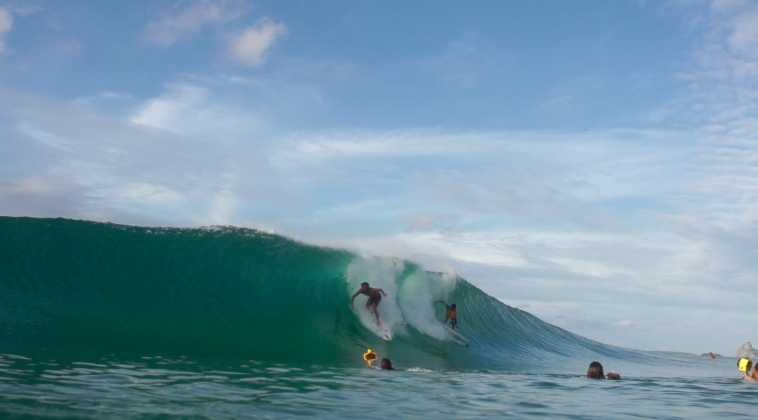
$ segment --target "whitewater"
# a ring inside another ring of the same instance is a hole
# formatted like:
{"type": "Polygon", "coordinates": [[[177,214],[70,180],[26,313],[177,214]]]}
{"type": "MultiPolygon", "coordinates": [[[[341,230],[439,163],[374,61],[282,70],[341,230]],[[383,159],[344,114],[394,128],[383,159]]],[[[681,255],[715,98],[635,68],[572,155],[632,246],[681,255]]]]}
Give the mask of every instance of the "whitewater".
{"type": "Polygon", "coordinates": [[[295,417],[366,418],[433,416],[447,418],[536,417],[565,418],[706,418],[748,415],[748,400],[758,394],[758,386],[737,380],[735,359],[670,356],[610,346],[571,333],[492,298],[453,272],[430,272],[407,260],[390,257],[367,257],[344,250],[307,245],[279,235],[238,227],[178,228],[151,228],[71,220],[0,217],[0,416],[10,418],[291,418],[295,417]],[[393,341],[381,340],[362,295],[351,310],[350,297],[364,281],[389,293],[378,307],[383,322],[393,330],[393,341]],[[433,301],[440,299],[458,306],[460,332],[471,342],[467,347],[456,341],[442,322],[445,307],[433,301]],[[594,381],[581,377],[593,359],[624,376],[623,381],[594,381]],[[398,371],[363,370],[362,354],[369,348],[392,360],[398,371]]]}

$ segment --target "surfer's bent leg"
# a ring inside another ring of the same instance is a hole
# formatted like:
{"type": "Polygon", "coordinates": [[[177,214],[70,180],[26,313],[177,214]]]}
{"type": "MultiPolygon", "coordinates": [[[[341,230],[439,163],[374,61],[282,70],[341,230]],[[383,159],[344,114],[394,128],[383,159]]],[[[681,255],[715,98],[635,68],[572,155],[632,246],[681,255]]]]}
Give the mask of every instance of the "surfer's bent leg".
{"type": "Polygon", "coordinates": [[[378,311],[378,304],[380,303],[381,299],[381,295],[377,296],[372,296],[367,300],[366,305],[367,308],[373,311],[377,321],[377,326],[381,325],[380,324],[380,321],[378,311]]]}

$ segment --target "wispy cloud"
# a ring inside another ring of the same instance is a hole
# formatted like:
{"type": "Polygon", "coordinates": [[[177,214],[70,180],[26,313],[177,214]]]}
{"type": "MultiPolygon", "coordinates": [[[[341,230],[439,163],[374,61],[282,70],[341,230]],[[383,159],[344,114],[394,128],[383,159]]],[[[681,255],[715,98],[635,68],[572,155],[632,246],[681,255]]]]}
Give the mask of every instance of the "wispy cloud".
{"type": "Polygon", "coordinates": [[[2,135],[7,140],[0,149],[0,210],[1,214],[78,217],[132,223],[184,225],[222,223],[263,225],[299,234],[300,238],[411,258],[433,269],[453,264],[487,292],[512,304],[533,301],[536,314],[600,340],[615,341],[613,331],[653,328],[650,318],[674,309],[704,306],[726,313],[740,307],[723,285],[748,293],[758,267],[752,252],[758,238],[754,146],[749,136],[732,136],[729,148],[709,131],[613,130],[573,133],[504,131],[500,132],[454,133],[431,130],[334,130],[315,133],[260,130],[255,122],[264,115],[277,115],[277,125],[286,127],[290,112],[264,114],[278,103],[266,100],[264,106],[238,101],[277,88],[266,81],[224,77],[206,81],[188,78],[168,86],[164,92],[140,102],[127,115],[109,115],[94,108],[103,98],[136,100],[110,93],[65,104],[6,89],[1,94],[0,115],[16,123],[2,135]],[[627,304],[660,305],[643,318],[629,311],[610,317],[606,311],[573,311],[579,306],[611,301],[621,296],[627,304]],[[607,319],[606,330],[588,330],[587,317],[607,319]],[[227,82],[229,90],[252,89],[233,96],[220,89],[227,82]]]}
{"type": "Polygon", "coordinates": [[[734,28],[729,40],[730,49],[736,53],[743,55],[752,59],[758,59],[758,4],[754,6],[738,16],[734,20],[734,28]]]}
{"type": "Polygon", "coordinates": [[[266,60],[266,52],[276,41],[281,36],[287,33],[287,27],[283,24],[279,23],[275,23],[268,18],[261,18],[252,26],[247,28],[242,32],[232,37],[230,41],[230,48],[233,59],[249,66],[255,67],[262,66],[266,60]]]}
{"type": "MultiPolygon", "coordinates": [[[[488,293],[588,337],[631,346],[646,346],[652,336],[676,349],[709,348],[717,336],[729,348],[741,330],[737,318],[757,321],[748,302],[756,296],[758,233],[758,58],[753,55],[755,4],[750,2],[720,0],[705,9],[701,24],[708,31],[691,67],[679,75],[691,88],[666,110],[681,122],[678,129],[632,128],[562,132],[544,130],[458,131],[424,128],[349,129],[338,126],[315,131],[300,123],[330,105],[325,74],[353,71],[310,63],[271,73],[178,76],[148,98],[107,93],[64,102],[7,89],[0,90],[0,152],[0,214],[71,217],[145,224],[191,225],[221,223],[272,227],[311,241],[410,258],[433,270],[453,265],[488,293]]],[[[486,71],[499,71],[509,57],[475,49],[476,44],[454,43],[439,58],[405,64],[459,88],[479,87],[486,71]]],[[[246,9],[240,3],[199,1],[181,4],[171,15],[148,25],[149,42],[168,46],[204,28],[236,20],[246,9]]],[[[229,58],[250,66],[261,66],[287,27],[266,18],[228,38],[229,58]]],[[[594,81],[577,79],[555,89],[546,109],[554,110],[582,101],[581,89],[594,81]]]]}
{"type": "Polygon", "coordinates": [[[15,4],[6,4],[5,9],[15,14],[22,16],[26,16],[43,10],[44,9],[40,6],[32,4],[25,4],[21,5],[15,4]]]}
{"type": "Polygon", "coordinates": [[[507,72],[516,60],[513,56],[493,47],[488,45],[472,33],[461,38],[450,43],[445,50],[439,54],[426,56],[416,60],[415,65],[424,72],[442,81],[449,86],[465,89],[472,88],[482,83],[480,81],[490,79],[491,74],[507,72]]]}
{"type": "Polygon", "coordinates": [[[13,25],[13,21],[11,12],[0,6],[0,52],[3,52],[5,48],[4,39],[4,35],[11,30],[13,25]]]}
{"type": "Polygon", "coordinates": [[[711,3],[711,12],[704,21],[708,32],[704,43],[697,53],[698,65],[689,72],[679,75],[689,81],[692,95],[686,102],[690,106],[686,115],[693,115],[700,126],[703,120],[710,124],[708,127],[714,136],[727,136],[734,134],[742,137],[753,130],[758,124],[758,66],[758,27],[755,23],[758,18],[758,5],[752,2],[716,0],[711,3]]]}
{"type": "Polygon", "coordinates": [[[223,24],[239,18],[248,12],[248,8],[233,1],[197,0],[188,7],[173,11],[174,13],[161,20],[153,21],[147,24],[145,39],[149,42],[164,46],[169,46],[185,36],[199,31],[206,26],[223,24]]]}
{"type": "Polygon", "coordinates": [[[394,223],[398,225],[407,226],[407,230],[411,232],[433,230],[431,229],[446,231],[454,228],[456,224],[460,221],[462,217],[456,214],[447,214],[439,215],[432,213],[427,213],[419,216],[406,216],[395,221],[394,223]]]}

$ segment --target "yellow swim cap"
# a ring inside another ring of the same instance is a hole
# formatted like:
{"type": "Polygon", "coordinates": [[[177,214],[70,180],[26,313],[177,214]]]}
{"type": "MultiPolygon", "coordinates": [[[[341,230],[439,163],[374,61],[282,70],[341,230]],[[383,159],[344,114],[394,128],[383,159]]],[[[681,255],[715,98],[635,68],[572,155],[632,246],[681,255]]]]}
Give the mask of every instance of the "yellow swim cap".
{"type": "Polygon", "coordinates": [[[371,360],[375,360],[377,357],[376,353],[373,350],[369,349],[368,349],[366,353],[363,356],[364,360],[368,361],[371,360]]]}
{"type": "Polygon", "coordinates": [[[741,358],[738,362],[738,367],[740,371],[745,372],[749,372],[752,366],[752,362],[750,359],[746,358],[741,358]]]}

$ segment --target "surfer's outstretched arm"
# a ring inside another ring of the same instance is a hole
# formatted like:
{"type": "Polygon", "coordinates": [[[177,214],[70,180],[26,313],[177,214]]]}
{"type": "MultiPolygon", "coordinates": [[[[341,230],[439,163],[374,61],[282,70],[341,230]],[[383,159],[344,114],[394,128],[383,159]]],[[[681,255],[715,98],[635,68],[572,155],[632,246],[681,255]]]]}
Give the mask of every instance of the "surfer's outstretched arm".
{"type": "Polygon", "coordinates": [[[441,300],[436,300],[435,303],[437,303],[438,302],[443,304],[446,308],[446,309],[450,309],[449,305],[447,305],[445,301],[441,300]]]}
{"type": "Polygon", "coordinates": [[[361,290],[359,290],[353,294],[351,298],[350,304],[350,308],[354,308],[354,300],[361,292],[361,290]]]}

